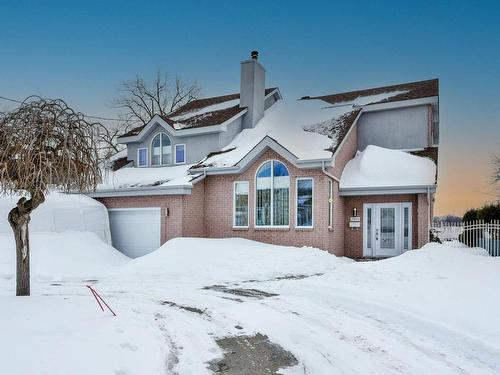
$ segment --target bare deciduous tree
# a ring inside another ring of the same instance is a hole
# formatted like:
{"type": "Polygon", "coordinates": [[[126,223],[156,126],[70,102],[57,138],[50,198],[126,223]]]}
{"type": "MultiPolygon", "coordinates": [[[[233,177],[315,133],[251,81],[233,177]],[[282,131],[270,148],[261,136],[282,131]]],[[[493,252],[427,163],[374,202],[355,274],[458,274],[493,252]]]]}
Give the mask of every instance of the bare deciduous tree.
{"type": "Polygon", "coordinates": [[[120,96],[112,100],[112,106],[122,111],[119,122],[106,125],[100,135],[101,156],[105,159],[120,151],[120,147],[117,142],[117,138],[131,129],[135,127],[147,124],[152,117],[156,114],[164,116],[178,108],[198,98],[201,90],[199,85],[195,82],[188,83],[177,77],[175,80],[170,80],[168,75],[158,70],[152,82],[148,83],[144,78],[138,77],[133,80],[122,82],[120,86],[120,96]]]}
{"type": "Polygon", "coordinates": [[[87,122],[81,113],[77,113],[70,109],[63,100],[47,100],[37,97],[32,97],[24,101],[19,108],[0,116],[0,192],[4,194],[22,196],[8,215],[8,220],[14,232],[17,257],[16,282],[16,295],[30,295],[30,260],[28,227],[31,212],[44,202],[46,193],[53,189],[58,188],[67,191],[93,190],[102,177],[98,164],[97,135],[100,124],[87,122]]]}
{"type": "Polygon", "coordinates": [[[200,94],[200,87],[196,82],[188,83],[183,81],[177,77],[175,80],[169,80],[168,74],[163,74],[159,69],[152,83],[148,84],[143,78],[138,77],[134,80],[122,82],[120,89],[122,95],[114,99],[112,103],[114,107],[118,108],[124,111],[125,121],[129,123],[144,125],[156,114],[164,116],[181,106],[190,102],[198,98],[200,94]]]}
{"type": "Polygon", "coordinates": [[[497,191],[497,199],[500,200],[500,156],[496,155],[493,155],[492,158],[493,171],[492,178],[492,182],[495,187],[496,187],[497,191]]]}

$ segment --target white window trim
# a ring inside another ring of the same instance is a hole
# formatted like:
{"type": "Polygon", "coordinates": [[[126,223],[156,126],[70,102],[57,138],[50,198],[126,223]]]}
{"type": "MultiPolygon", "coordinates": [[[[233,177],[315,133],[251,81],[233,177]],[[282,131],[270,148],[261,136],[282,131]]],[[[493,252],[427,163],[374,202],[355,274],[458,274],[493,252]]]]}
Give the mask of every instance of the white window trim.
{"type": "Polygon", "coordinates": [[[249,193],[250,195],[249,186],[249,181],[234,181],[233,184],[233,228],[236,229],[248,229],[249,227],[250,218],[249,216],[250,212],[250,208],[249,193]],[[247,205],[248,205],[247,209],[248,213],[247,212],[248,218],[247,223],[249,223],[245,226],[240,226],[236,225],[236,184],[240,184],[238,183],[246,183],[247,187],[247,191],[248,201],[247,205]]]}
{"type": "Polygon", "coordinates": [[[334,201],[334,182],[331,178],[328,181],[328,229],[332,229],[334,225],[334,205],[333,207],[334,201]],[[331,221],[330,223],[330,219],[331,217],[331,221]]]}
{"type": "Polygon", "coordinates": [[[149,151],[147,147],[137,148],[137,167],[143,168],[148,166],[149,156],[149,151]],[[146,150],[146,161],[145,165],[140,165],[140,151],[142,150],[146,150]]]}
{"type": "Polygon", "coordinates": [[[163,163],[163,156],[162,151],[163,147],[163,143],[162,139],[161,134],[165,134],[168,138],[170,140],[171,154],[171,161],[176,156],[172,154],[173,149],[172,151],[173,146],[171,137],[165,132],[157,132],[152,138],[150,144],[150,165],[152,166],[159,167],[168,165],[172,165],[172,162],[170,163],[163,163]],[[160,164],[154,165],[152,161],[153,153],[153,143],[154,139],[159,135],[160,135],[160,164]]]}
{"type": "Polygon", "coordinates": [[[187,160],[186,156],[187,154],[186,144],[175,144],[174,147],[174,152],[175,164],[186,164],[187,160]],[[182,162],[178,162],[177,159],[177,147],[179,146],[183,146],[184,148],[184,161],[182,162]]]}
{"type": "Polygon", "coordinates": [[[302,229],[310,229],[314,228],[314,178],[312,177],[298,177],[296,178],[295,195],[295,228],[302,229]],[[298,223],[298,187],[299,183],[298,182],[302,180],[311,180],[312,184],[312,221],[311,225],[305,226],[300,226],[296,223],[298,223]]]}
{"type": "Polygon", "coordinates": [[[290,202],[291,204],[290,184],[291,178],[289,168],[281,160],[275,159],[268,159],[259,165],[255,172],[254,181],[254,227],[260,229],[277,229],[281,228],[283,229],[290,228],[290,202]],[[262,166],[268,162],[271,162],[271,199],[270,204],[271,212],[270,217],[273,222],[274,210],[274,172],[273,167],[274,161],[279,162],[285,166],[289,174],[288,176],[289,178],[289,211],[288,215],[289,215],[288,225],[258,225],[257,222],[257,176],[262,166]]]}

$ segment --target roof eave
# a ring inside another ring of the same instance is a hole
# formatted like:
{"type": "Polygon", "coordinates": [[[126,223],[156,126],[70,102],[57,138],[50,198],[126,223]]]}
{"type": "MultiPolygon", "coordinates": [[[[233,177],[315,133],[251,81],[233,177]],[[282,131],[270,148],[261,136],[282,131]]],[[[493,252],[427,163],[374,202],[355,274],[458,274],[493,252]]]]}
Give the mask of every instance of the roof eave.
{"type": "Polygon", "coordinates": [[[192,185],[172,185],[170,186],[157,186],[153,187],[149,186],[130,188],[104,189],[100,189],[93,192],[89,192],[83,193],[89,197],[98,198],[128,196],[158,195],[180,195],[191,194],[192,189],[192,185]]]}
{"type": "Polygon", "coordinates": [[[134,142],[139,142],[143,139],[143,135],[156,123],[158,123],[170,133],[178,137],[183,137],[195,135],[215,133],[219,133],[227,131],[227,126],[238,118],[244,115],[249,110],[246,108],[241,108],[241,110],[235,115],[219,124],[181,129],[176,129],[171,126],[158,115],[155,115],[141,131],[140,133],[134,136],[124,137],[120,137],[117,139],[118,143],[123,144],[134,142]]]}
{"type": "Polygon", "coordinates": [[[432,184],[428,185],[389,186],[365,187],[339,187],[339,196],[351,196],[374,195],[383,195],[406,194],[411,194],[428,193],[426,192],[434,193],[436,190],[436,184],[432,184]]]}

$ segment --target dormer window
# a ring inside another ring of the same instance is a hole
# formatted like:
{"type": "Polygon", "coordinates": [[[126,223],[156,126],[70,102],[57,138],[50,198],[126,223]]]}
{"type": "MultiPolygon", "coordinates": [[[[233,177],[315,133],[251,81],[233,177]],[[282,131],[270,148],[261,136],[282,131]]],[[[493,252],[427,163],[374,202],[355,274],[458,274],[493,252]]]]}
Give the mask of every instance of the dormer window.
{"type": "Polygon", "coordinates": [[[151,145],[151,165],[155,165],[153,166],[172,164],[172,146],[171,141],[167,134],[163,133],[158,133],[153,139],[151,145]]]}

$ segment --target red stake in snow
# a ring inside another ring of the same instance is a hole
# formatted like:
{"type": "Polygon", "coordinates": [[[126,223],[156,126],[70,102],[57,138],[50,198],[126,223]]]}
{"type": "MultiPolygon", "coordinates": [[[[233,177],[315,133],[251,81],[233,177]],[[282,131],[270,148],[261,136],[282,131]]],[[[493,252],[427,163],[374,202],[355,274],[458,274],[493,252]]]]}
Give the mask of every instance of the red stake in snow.
{"type": "Polygon", "coordinates": [[[104,311],[104,309],[101,303],[102,302],[113,315],[116,316],[115,312],[110,308],[110,307],[104,300],[90,285],[86,285],[86,287],[90,290],[97,302],[102,311],[104,311]]]}

